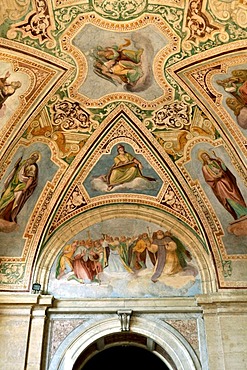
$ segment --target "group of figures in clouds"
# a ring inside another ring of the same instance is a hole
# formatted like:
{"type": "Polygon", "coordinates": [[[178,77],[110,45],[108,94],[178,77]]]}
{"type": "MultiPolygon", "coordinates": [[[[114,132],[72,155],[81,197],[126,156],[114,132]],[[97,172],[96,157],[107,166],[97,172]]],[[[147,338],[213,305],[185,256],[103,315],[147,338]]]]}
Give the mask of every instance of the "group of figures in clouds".
{"type": "Polygon", "coordinates": [[[151,279],[155,284],[162,275],[170,276],[177,274],[185,270],[192,259],[191,253],[185,247],[181,241],[167,231],[158,230],[150,237],[148,233],[139,234],[139,236],[127,237],[123,235],[114,237],[103,233],[102,238],[98,239],[76,240],[64,247],[58,258],[56,268],[56,279],[66,278],[68,280],[75,280],[81,283],[100,282],[104,275],[121,276],[125,273],[135,275],[147,269],[152,271],[151,279]]]}

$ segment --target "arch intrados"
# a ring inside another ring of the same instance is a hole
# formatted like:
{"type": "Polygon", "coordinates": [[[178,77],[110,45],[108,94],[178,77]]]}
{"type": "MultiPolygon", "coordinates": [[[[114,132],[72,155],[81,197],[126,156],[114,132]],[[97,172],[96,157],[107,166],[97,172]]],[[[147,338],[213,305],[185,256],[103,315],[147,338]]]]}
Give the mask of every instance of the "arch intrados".
{"type": "Polygon", "coordinates": [[[79,356],[74,366],[73,365],[73,370],[95,369],[97,367],[93,367],[105,360],[109,360],[106,362],[112,364],[112,366],[116,366],[116,360],[122,369],[124,366],[128,366],[124,368],[132,369],[137,367],[137,361],[138,363],[138,367],[145,366],[149,365],[156,368],[156,367],[169,370],[176,370],[176,367],[170,367],[168,362],[164,361],[164,359],[159,353],[155,351],[151,351],[147,346],[142,345],[138,343],[126,341],[116,342],[107,345],[102,349],[93,352],[86,359],[84,353],[79,356]],[[127,360],[128,364],[125,364],[127,360]]]}

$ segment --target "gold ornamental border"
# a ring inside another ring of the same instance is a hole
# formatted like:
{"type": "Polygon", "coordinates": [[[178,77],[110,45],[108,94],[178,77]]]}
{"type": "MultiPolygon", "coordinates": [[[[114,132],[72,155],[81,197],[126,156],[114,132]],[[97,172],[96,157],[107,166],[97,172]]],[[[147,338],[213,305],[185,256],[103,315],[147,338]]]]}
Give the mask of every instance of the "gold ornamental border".
{"type": "MultiPolygon", "coordinates": [[[[65,7],[80,5],[86,5],[90,2],[87,0],[52,0],[54,10],[55,9],[57,9],[65,7]]],[[[184,9],[185,5],[185,0],[156,0],[155,3],[157,5],[170,6],[174,6],[178,8],[184,9]]],[[[147,5],[152,5],[153,3],[152,1],[148,0],[147,3],[147,5]]]]}

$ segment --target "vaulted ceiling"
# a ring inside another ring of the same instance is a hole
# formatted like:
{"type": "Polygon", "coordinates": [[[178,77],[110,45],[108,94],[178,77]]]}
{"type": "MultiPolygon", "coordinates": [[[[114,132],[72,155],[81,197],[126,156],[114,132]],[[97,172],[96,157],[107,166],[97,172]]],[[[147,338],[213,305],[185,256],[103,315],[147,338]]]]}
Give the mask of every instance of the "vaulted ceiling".
{"type": "MultiPolygon", "coordinates": [[[[37,183],[12,220],[6,217],[6,206],[0,202],[0,289],[9,291],[29,291],[33,280],[39,280],[47,287],[49,270],[61,248],[80,232],[97,224],[111,222],[111,227],[117,230],[124,225],[150,222],[183,238],[198,257],[197,263],[203,268],[203,256],[209,259],[217,288],[245,288],[247,284],[247,209],[244,201],[247,197],[246,185],[247,75],[247,5],[246,1],[200,0],[154,0],[81,0],[1,0],[0,27],[0,189],[7,204],[5,189],[19,159],[27,160],[33,152],[37,154],[36,175],[37,183]],[[156,181],[128,185],[131,181],[112,186],[108,182],[110,169],[120,144],[142,163],[142,173],[147,177],[154,177],[156,181]],[[227,172],[224,182],[214,171],[214,180],[206,178],[203,163],[206,154],[211,160],[211,167],[227,172]],[[236,194],[232,204],[229,200],[230,192],[236,194]]],[[[203,282],[207,291],[207,275],[203,282]]]]}

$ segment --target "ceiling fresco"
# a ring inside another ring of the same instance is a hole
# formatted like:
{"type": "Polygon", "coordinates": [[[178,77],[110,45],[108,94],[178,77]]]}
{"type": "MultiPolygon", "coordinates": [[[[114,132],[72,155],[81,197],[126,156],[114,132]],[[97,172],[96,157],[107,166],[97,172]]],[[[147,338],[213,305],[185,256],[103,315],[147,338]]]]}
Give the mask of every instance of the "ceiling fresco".
{"type": "Polygon", "coordinates": [[[33,281],[40,282],[43,291],[56,297],[93,298],[191,296],[216,290],[247,287],[247,178],[246,173],[247,113],[247,5],[245,1],[201,0],[157,0],[153,2],[146,0],[24,0],[1,0],[0,21],[0,290],[5,291],[30,291],[33,281]]]}

